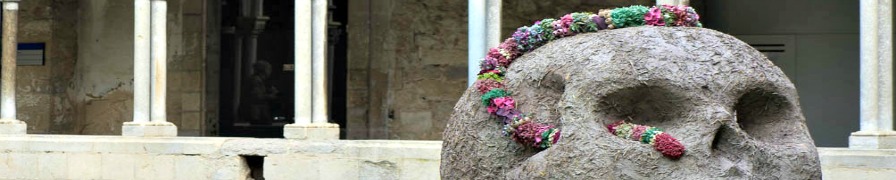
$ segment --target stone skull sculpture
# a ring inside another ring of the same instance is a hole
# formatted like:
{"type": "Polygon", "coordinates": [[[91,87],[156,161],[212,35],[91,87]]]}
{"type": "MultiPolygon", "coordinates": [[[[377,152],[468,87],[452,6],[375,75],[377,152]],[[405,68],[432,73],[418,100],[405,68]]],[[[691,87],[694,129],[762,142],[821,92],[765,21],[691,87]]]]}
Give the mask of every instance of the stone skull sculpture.
{"type": "Polygon", "coordinates": [[[501,133],[502,124],[491,118],[479,100],[480,93],[470,87],[458,102],[443,135],[441,174],[443,179],[732,179],[821,179],[821,172],[817,152],[808,131],[798,101],[796,89],[781,70],[759,52],[734,37],[708,29],[696,28],[635,27],[583,34],[556,40],[518,58],[506,73],[506,87],[520,103],[517,107],[530,113],[538,122],[552,124],[563,130],[562,138],[549,149],[537,150],[517,144],[501,133]],[[650,146],[611,135],[606,126],[620,120],[662,128],[678,139],[688,149],[679,160],[665,158],[650,146]]]}

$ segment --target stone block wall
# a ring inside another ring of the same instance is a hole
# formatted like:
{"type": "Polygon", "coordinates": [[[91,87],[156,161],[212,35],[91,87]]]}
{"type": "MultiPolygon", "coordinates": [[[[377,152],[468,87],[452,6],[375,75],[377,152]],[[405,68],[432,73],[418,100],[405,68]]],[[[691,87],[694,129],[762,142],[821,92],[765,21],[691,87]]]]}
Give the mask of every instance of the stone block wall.
{"type": "Polygon", "coordinates": [[[238,155],[221,155],[219,149],[227,139],[153,138],[149,139],[118,137],[51,135],[53,136],[32,135],[30,136],[4,137],[0,138],[3,143],[0,147],[0,161],[8,163],[0,163],[0,179],[244,179],[248,177],[249,169],[244,160],[238,155]]]}
{"type": "MultiPolygon", "coordinates": [[[[19,66],[17,73],[17,102],[18,118],[28,123],[28,134],[92,134],[119,135],[122,123],[132,119],[133,43],[133,1],[103,0],[80,1],[76,0],[30,0],[21,2],[18,38],[20,42],[42,42],[47,44],[45,65],[39,66],[19,66]]],[[[168,7],[168,62],[168,120],[178,125],[181,135],[200,135],[204,132],[203,109],[204,71],[204,41],[203,2],[190,0],[168,0],[168,7]]]]}
{"type": "Polygon", "coordinates": [[[168,121],[177,124],[180,136],[194,136],[205,135],[206,130],[204,109],[205,102],[204,93],[206,81],[205,70],[205,27],[203,7],[203,1],[191,0],[169,0],[168,27],[169,44],[168,83],[167,111],[168,121]]]}
{"type": "MultiPolygon", "coordinates": [[[[372,1],[349,1],[348,43],[347,138],[352,139],[410,139],[433,140],[440,139],[449,115],[461,94],[467,87],[467,23],[467,1],[420,0],[416,1],[396,0],[372,1]]],[[[632,5],[654,5],[654,0],[627,0],[517,1],[504,0],[502,7],[502,34],[507,38],[518,27],[530,24],[544,18],[555,18],[571,12],[587,11],[596,12],[600,9],[632,5]]]]}
{"type": "Polygon", "coordinates": [[[383,1],[349,1],[348,44],[347,136],[351,139],[418,139],[427,140],[440,139],[442,130],[455,103],[466,87],[466,1],[451,1],[431,0],[415,1],[385,0],[383,1]]]}
{"type": "Polygon", "coordinates": [[[144,138],[109,136],[30,135],[0,137],[0,163],[0,179],[186,179],[246,179],[262,177],[274,180],[291,179],[438,179],[441,143],[437,141],[299,141],[279,139],[225,138],[144,138]],[[247,156],[262,156],[264,161],[260,164],[248,164],[247,156]]]}
{"type": "MultiPolygon", "coordinates": [[[[348,44],[347,137],[351,139],[412,139],[439,140],[446,121],[461,92],[466,89],[467,10],[465,1],[421,0],[417,1],[395,0],[377,1],[349,1],[348,44]]],[[[22,42],[47,42],[47,63],[43,66],[21,66],[17,80],[19,118],[29,123],[29,133],[82,134],[120,134],[121,123],[132,119],[133,2],[129,1],[99,0],[84,1],[72,0],[31,0],[22,2],[19,37],[22,42]]],[[[214,75],[206,65],[206,24],[202,1],[186,0],[168,0],[169,67],[168,82],[168,120],[179,127],[181,135],[206,135],[213,130],[217,112],[215,107],[216,95],[206,87],[209,75],[214,75]]],[[[651,5],[653,1],[610,1],[575,0],[571,1],[504,1],[502,26],[505,37],[518,27],[546,17],[557,17],[566,13],[637,4],[651,5]]]]}
{"type": "Polygon", "coordinates": [[[71,105],[68,101],[66,90],[70,84],[78,52],[77,32],[73,29],[77,27],[78,3],[74,0],[34,0],[30,1],[22,1],[20,5],[18,41],[33,43],[39,42],[46,43],[45,61],[43,66],[19,66],[16,79],[17,89],[17,105],[18,118],[28,123],[27,131],[35,133],[60,133],[68,131],[73,122],[71,116],[71,105]]]}

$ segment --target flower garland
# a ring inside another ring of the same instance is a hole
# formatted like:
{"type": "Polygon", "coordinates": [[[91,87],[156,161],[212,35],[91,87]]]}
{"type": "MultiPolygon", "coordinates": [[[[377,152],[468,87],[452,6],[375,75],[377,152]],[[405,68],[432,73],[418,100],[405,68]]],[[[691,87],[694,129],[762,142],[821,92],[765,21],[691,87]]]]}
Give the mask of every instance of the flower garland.
{"type": "Polygon", "coordinates": [[[609,125],[607,127],[611,134],[618,136],[619,138],[628,139],[641,142],[641,143],[653,145],[656,150],[660,152],[665,156],[673,159],[677,159],[681,157],[685,150],[684,146],[676,139],[667,133],[664,133],[660,128],[635,124],[619,121],[609,125]]]}
{"type": "MultiPolygon", "coordinates": [[[[582,33],[593,32],[600,30],[648,25],[653,26],[669,26],[702,27],[699,21],[699,17],[692,7],[664,5],[649,8],[637,5],[609,10],[602,10],[597,14],[582,12],[567,14],[558,19],[544,19],[536,22],[531,26],[520,27],[507,39],[497,47],[489,49],[487,54],[480,64],[481,69],[475,87],[482,95],[481,100],[488,112],[504,124],[503,131],[505,135],[509,136],[515,141],[524,145],[540,149],[548,148],[559,140],[561,131],[553,126],[534,122],[533,117],[525,114],[516,109],[516,102],[504,85],[505,79],[505,71],[515,59],[553,40],[582,33]]],[[[663,144],[656,148],[669,157],[679,157],[683,151],[683,147],[678,141],[664,133],[657,131],[649,131],[653,144],[663,144]],[[672,145],[677,144],[681,147],[680,151],[672,145]]]]}

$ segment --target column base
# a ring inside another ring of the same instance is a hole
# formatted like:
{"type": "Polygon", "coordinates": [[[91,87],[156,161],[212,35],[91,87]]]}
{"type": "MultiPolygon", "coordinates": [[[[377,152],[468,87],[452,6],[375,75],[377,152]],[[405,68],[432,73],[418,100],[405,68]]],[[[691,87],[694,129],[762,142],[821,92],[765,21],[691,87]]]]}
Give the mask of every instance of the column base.
{"type": "Polygon", "coordinates": [[[284,136],[286,139],[305,140],[339,140],[339,125],[330,123],[312,123],[310,124],[288,124],[284,126],[284,136]]]}
{"type": "Polygon", "coordinates": [[[896,149],[896,131],[859,131],[857,132],[853,132],[849,138],[849,149],[896,149]]]}
{"type": "Polygon", "coordinates": [[[173,123],[167,122],[125,122],[122,127],[122,136],[147,137],[177,137],[177,127],[173,123]]]}
{"type": "Polygon", "coordinates": [[[27,126],[25,122],[18,120],[10,120],[0,119],[0,135],[25,135],[26,133],[27,126]]]}

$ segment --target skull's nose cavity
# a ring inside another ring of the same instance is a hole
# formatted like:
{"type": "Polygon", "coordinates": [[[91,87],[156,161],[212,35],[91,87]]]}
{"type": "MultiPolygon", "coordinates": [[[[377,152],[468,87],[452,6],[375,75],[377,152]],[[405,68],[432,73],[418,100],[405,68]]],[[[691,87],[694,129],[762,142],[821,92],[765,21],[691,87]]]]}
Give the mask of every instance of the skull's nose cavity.
{"type": "Polygon", "coordinates": [[[714,134],[712,138],[713,138],[710,146],[710,150],[714,153],[721,152],[728,150],[728,145],[731,145],[730,138],[728,133],[731,133],[731,129],[730,129],[726,126],[722,126],[717,129],[714,134]]]}
{"type": "Polygon", "coordinates": [[[787,99],[779,94],[774,92],[762,89],[753,89],[741,96],[737,101],[734,108],[737,126],[755,140],[764,141],[772,143],[780,141],[781,138],[785,138],[794,132],[788,132],[794,127],[787,127],[794,124],[793,111],[793,107],[787,99]]]}

